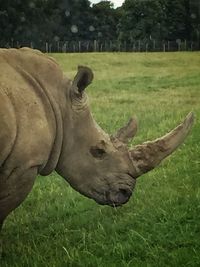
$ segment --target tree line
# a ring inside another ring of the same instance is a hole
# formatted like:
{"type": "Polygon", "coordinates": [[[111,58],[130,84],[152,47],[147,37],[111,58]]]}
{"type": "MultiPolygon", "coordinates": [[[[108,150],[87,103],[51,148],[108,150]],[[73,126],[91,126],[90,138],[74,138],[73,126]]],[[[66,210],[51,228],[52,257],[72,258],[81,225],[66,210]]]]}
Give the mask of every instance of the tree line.
{"type": "Polygon", "coordinates": [[[97,4],[93,4],[88,0],[0,0],[0,46],[7,46],[30,45],[34,47],[41,48],[42,45],[52,43],[59,45],[60,42],[66,45],[70,42],[74,42],[80,46],[84,45],[88,47],[92,44],[98,51],[102,47],[107,45],[114,44],[119,48],[121,44],[134,48],[135,43],[139,45],[142,43],[155,45],[155,42],[179,42],[183,41],[192,42],[196,42],[200,49],[200,0],[125,0],[124,4],[120,7],[115,9],[111,1],[102,1],[97,4]]]}

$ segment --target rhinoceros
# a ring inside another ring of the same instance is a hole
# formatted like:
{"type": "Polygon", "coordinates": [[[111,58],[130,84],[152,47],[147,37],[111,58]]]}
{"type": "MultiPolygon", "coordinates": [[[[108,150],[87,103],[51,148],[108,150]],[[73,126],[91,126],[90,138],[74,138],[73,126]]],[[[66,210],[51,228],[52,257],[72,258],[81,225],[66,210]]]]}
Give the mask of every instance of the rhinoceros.
{"type": "Polygon", "coordinates": [[[68,79],[63,73],[57,62],[52,58],[39,51],[26,48],[20,49],[0,49],[0,174],[0,222],[1,226],[9,213],[22,203],[32,188],[37,175],[48,175],[54,170],[65,179],[77,191],[101,204],[113,206],[120,206],[128,201],[136,184],[136,179],[143,174],[155,168],[162,160],[173,152],[184,140],[190,131],[193,121],[193,113],[189,114],[181,124],[164,136],[153,141],[149,141],[128,149],[127,143],[136,134],[137,126],[136,120],[132,118],[127,124],[111,136],[105,133],[95,121],[90,111],[85,89],[93,81],[93,73],[91,69],[80,65],[73,80],[68,79]]]}

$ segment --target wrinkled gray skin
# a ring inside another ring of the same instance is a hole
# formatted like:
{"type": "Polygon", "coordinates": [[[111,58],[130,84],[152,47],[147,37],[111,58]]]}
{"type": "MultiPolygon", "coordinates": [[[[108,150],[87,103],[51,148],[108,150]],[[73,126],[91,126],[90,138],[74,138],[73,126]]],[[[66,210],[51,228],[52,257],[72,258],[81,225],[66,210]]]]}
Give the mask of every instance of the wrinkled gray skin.
{"type": "Polygon", "coordinates": [[[136,178],[157,166],[161,160],[170,154],[183,142],[191,127],[194,115],[189,114],[183,123],[165,136],[156,140],[128,149],[127,142],[135,135],[137,128],[136,120],[131,119],[128,124],[111,137],[104,132],[93,119],[89,108],[85,88],[93,81],[93,73],[88,67],[79,67],[73,82],[65,77],[55,60],[35,50],[24,48],[19,50],[13,49],[0,49],[0,56],[0,186],[0,225],[7,215],[23,201],[31,189],[37,174],[47,175],[55,170],[70,183],[75,190],[99,203],[114,206],[122,205],[128,201],[135,186],[136,178]]]}

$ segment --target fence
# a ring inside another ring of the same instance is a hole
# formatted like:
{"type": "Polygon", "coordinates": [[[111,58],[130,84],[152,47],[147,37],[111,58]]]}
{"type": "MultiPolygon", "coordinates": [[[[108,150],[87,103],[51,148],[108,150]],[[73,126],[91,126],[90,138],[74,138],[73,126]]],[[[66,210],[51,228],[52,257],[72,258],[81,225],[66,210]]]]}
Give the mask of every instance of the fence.
{"type": "Polygon", "coordinates": [[[63,53],[72,52],[76,53],[87,52],[154,52],[185,51],[196,51],[200,50],[200,41],[196,42],[184,40],[184,41],[179,40],[173,41],[156,41],[158,40],[144,41],[138,40],[131,43],[129,42],[121,42],[113,40],[109,41],[96,41],[98,40],[90,41],[58,41],[34,43],[35,42],[21,42],[12,40],[11,42],[4,43],[0,41],[0,47],[12,47],[17,48],[25,46],[38,49],[44,52],[53,53],[63,53]]]}

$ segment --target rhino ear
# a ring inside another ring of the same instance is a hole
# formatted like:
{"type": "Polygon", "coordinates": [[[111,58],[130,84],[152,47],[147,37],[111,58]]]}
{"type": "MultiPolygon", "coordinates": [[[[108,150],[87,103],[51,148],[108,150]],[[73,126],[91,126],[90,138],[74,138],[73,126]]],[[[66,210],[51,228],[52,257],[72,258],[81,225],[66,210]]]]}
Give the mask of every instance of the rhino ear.
{"type": "Polygon", "coordinates": [[[85,89],[92,81],[94,76],[92,70],[90,68],[83,66],[78,66],[78,71],[72,83],[72,87],[75,92],[75,93],[82,94],[85,89]]]}

